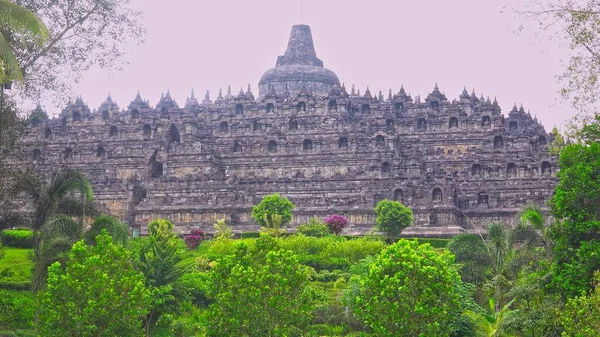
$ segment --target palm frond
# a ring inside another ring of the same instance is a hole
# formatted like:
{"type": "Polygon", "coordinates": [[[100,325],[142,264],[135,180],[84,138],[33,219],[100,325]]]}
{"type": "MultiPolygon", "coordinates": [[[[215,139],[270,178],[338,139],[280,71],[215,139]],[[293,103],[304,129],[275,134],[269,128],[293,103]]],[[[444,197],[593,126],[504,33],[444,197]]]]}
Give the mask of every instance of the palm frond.
{"type": "Polygon", "coordinates": [[[41,44],[49,37],[49,31],[41,19],[32,12],[25,8],[6,0],[0,0],[0,27],[4,27],[16,32],[30,34],[41,44]]]}
{"type": "Polygon", "coordinates": [[[91,201],[93,200],[91,183],[89,181],[81,172],[69,170],[64,170],[56,173],[50,185],[50,189],[59,197],[62,197],[74,192],[79,192],[85,195],[86,201],[91,201]]]}
{"type": "Polygon", "coordinates": [[[40,242],[40,249],[35,261],[33,276],[33,288],[36,293],[44,287],[46,283],[49,266],[56,262],[64,263],[68,257],[68,253],[75,241],[65,237],[52,237],[54,238],[47,237],[40,242]]]}
{"type": "Polygon", "coordinates": [[[95,242],[95,238],[104,230],[113,238],[113,242],[117,244],[126,245],[129,238],[129,233],[127,224],[120,221],[116,218],[108,215],[101,215],[95,219],[90,228],[85,234],[86,242],[91,243],[95,242]]]}
{"type": "Polygon", "coordinates": [[[20,82],[23,80],[23,75],[19,65],[19,63],[9,43],[0,30],[0,68],[1,72],[0,77],[0,82],[2,83],[7,81],[14,80],[20,82]]]}
{"type": "Polygon", "coordinates": [[[519,215],[522,228],[523,227],[531,226],[537,230],[543,231],[544,227],[544,218],[541,210],[536,206],[532,205],[526,207],[519,215]]]}
{"type": "Polygon", "coordinates": [[[74,220],[70,217],[65,215],[59,215],[52,218],[46,223],[42,227],[42,234],[43,240],[47,238],[60,238],[62,237],[67,238],[72,241],[74,241],[81,237],[82,229],[81,224],[74,220]]]}

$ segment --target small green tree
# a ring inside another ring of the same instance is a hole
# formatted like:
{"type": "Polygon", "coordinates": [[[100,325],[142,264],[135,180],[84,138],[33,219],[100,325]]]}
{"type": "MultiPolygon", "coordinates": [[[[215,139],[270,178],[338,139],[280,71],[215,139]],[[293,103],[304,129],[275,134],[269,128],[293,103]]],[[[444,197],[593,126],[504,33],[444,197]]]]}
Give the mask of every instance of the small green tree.
{"type": "Polygon", "coordinates": [[[412,210],[397,201],[383,200],[377,203],[375,210],[376,214],[376,225],[377,229],[383,232],[391,239],[397,238],[403,229],[411,225],[413,220],[412,210]]]}
{"type": "Polygon", "coordinates": [[[281,216],[281,226],[284,226],[291,222],[292,218],[292,211],[295,206],[292,202],[276,193],[274,194],[265,196],[260,203],[254,206],[252,210],[251,215],[255,222],[263,227],[267,227],[272,224],[273,216],[277,215],[281,216]]]}
{"type": "Polygon", "coordinates": [[[207,336],[231,337],[244,336],[252,337],[275,336],[299,336],[311,319],[312,303],[312,294],[309,290],[309,274],[307,268],[298,263],[298,259],[291,251],[280,249],[276,241],[269,236],[263,234],[252,248],[244,243],[237,244],[234,254],[226,256],[217,261],[216,267],[212,270],[208,296],[215,301],[209,307],[208,315],[209,321],[207,336]]]}
{"type": "Polygon", "coordinates": [[[157,219],[148,224],[148,237],[137,240],[133,245],[136,266],[143,274],[146,280],[145,284],[152,293],[152,300],[149,311],[144,320],[144,324],[147,336],[163,314],[174,312],[177,308],[178,301],[187,298],[186,290],[175,287],[179,280],[191,267],[184,262],[188,255],[185,244],[173,231],[174,225],[166,219],[157,219]]]}
{"type": "Polygon", "coordinates": [[[232,239],[234,236],[233,230],[228,226],[227,225],[224,219],[218,219],[213,225],[215,231],[214,234],[215,239],[221,239],[223,240],[232,239]]]}
{"type": "Polygon", "coordinates": [[[564,328],[563,336],[594,337],[598,336],[600,329],[600,272],[595,273],[596,288],[590,295],[582,295],[569,300],[562,314],[561,321],[564,328]]]}
{"type": "Polygon", "coordinates": [[[95,246],[86,246],[83,241],[77,242],[72,248],[65,269],[58,263],[52,264],[49,269],[47,289],[42,293],[39,311],[39,325],[40,335],[51,337],[74,336],[95,337],[124,336],[143,336],[143,330],[140,322],[147,312],[151,294],[144,284],[144,276],[135,269],[124,247],[113,244],[110,236],[104,232],[97,237],[95,246]]]}
{"type": "Polygon", "coordinates": [[[460,310],[459,295],[456,290],[460,277],[454,265],[454,257],[448,252],[438,253],[427,244],[421,245],[416,241],[402,239],[390,246],[379,255],[370,267],[367,275],[361,278],[359,295],[354,310],[355,315],[372,328],[377,336],[448,336],[456,313],[460,310]]]}

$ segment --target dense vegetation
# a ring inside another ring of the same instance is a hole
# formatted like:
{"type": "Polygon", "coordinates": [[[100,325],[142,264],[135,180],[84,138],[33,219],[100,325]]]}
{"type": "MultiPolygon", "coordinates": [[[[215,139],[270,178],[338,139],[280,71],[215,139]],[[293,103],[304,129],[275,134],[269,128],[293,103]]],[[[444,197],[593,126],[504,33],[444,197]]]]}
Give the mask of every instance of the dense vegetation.
{"type": "MultiPolygon", "coordinates": [[[[197,229],[180,238],[169,219],[157,219],[148,224],[149,236],[131,239],[126,223],[97,211],[89,181],[80,173],[65,169],[40,178],[25,168],[7,167],[3,158],[19,153],[18,136],[30,119],[19,118],[14,100],[7,98],[0,108],[0,221],[2,228],[27,226],[0,231],[0,336],[334,336],[527,336],[599,336],[600,324],[600,115],[583,120],[567,142],[555,128],[551,152],[560,156],[559,184],[550,203],[551,215],[532,205],[524,208],[514,226],[491,222],[484,233],[460,235],[450,240],[400,239],[403,229],[412,224],[412,211],[397,201],[382,200],[375,208],[377,233],[353,239],[341,236],[349,220],[338,214],[308,221],[291,234],[285,228],[293,219],[294,204],[278,194],[267,196],[252,209],[252,218],[261,228],[261,233],[245,233],[237,240],[225,220],[216,220],[211,237],[197,229]],[[11,197],[28,194],[34,212],[21,214],[11,206],[11,197]]],[[[0,1],[0,86],[16,80],[22,93],[37,98],[41,92],[61,92],[70,87],[65,78],[74,79],[93,64],[114,65],[124,53],[120,45],[127,37],[138,39],[143,35],[138,12],[129,7],[129,1],[103,0],[71,1],[67,11],[61,1],[0,1]]],[[[599,13],[597,2],[562,1],[529,14],[563,24],[572,49],[578,50],[562,78],[567,84],[562,93],[580,110],[598,101],[597,56],[599,13]]]]}

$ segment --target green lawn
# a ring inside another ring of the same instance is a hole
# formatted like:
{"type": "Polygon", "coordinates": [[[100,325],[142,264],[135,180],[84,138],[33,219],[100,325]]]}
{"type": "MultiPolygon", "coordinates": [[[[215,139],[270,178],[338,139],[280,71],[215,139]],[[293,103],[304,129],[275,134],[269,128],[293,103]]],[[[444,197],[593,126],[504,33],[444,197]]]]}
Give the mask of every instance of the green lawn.
{"type": "Polygon", "coordinates": [[[32,276],[32,268],[33,264],[29,256],[32,251],[31,249],[18,248],[4,247],[4,257],[0,261],[0,288],[19,289],[25,289],[30,288],[32,276]]]}

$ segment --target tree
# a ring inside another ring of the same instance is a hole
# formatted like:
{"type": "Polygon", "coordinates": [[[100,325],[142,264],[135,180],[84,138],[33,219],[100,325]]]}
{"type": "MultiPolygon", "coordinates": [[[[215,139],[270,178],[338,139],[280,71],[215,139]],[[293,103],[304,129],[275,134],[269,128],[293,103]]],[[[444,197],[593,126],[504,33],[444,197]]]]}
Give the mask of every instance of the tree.
{"type": "Polygon", "coordinates": [[[503,328],[506,321],[515,313],[510,307],[513,301],[510,302],[503,306],[500,310],[496,311],[496,305],[494,299],[490,298],[489,300],[487,313],[478,313],[471,311],[467,311],[463,314],[470,319],[474,324],[475,330],[478,335],[476,336],[489,337],[494,337],[509,336],[503,332],[503,328]]]}
{"type": "Polygon", "coordinates": [[[23,71],[24,83],[21,94],[28,98],[38,100],[45,94],[50,94],[56,100],[67,98],[71,91],[72,85],[80,80],[83,73],[93,66],[98,66],[104,69],[119,69],[125,63],[124,58],[127,52],[126,44],[133,42],[140,43],[145,33],[141,23],[142,13],[131,5],[130,0],[76,0],[56,1],[18,0],[19,4],[36,14],[45,22],[49,30],[49,37],[43,46],[34,43],[26,36],[18,34],[7,34],[6,37],[23,71]]]}
{"type": "Polygon", "coordinates": [[[220,258],[211,273],[211,281],[209,285],[209,296],[215,301],[209,307],[208,313],[209,321],[207,336],[287,336],[300,335],[311,319],[312,303],[312,295],[309,289],[309,274],[307,268],[299,263],[297,257],[290,251],[280,249],[276,241],[269,236],[263,235],[257,241],[255,247],[250,247],[244,243],[239,243],[236,247],[234,254],[220,258]]]}
{"type": "Polygon", "coordinates": [[[232,239],[234,236],[234,234],[232,230],[226,223],[224,219],[218,219],[213,225],[215,231],[214,234],[215,239],[219,239],[224,240],[232,239]]]}
{"type": "Polygon", "coordinates": [[[21,70],[21,64],[17,58],[9,41],[6,36],[18,36],[28,40],[30,44],[39,48],[41,47],[48,36],[48,31],[45,25],[35,14],[19,5],[7,0],[0,0],[0,84],[14,80],[19,81],[23,81],[23,74],[21,70]]]}
{"type": "Polygon", "coordinates": [[[95,246],[86,246],[83,241],[77,242],[70,251],[69,258],[64,267],[59,263],[52,264],[49,269],[48,287],[40,296],[41,301],[39,309],[39,333],[44,336],[90,336],[106,337],[113,336],[142,336],[143,332],[140,321],[147,312],[151,294],[144,284],[144,276],[135,269],[125,249],[112,243],[112,239],[104,232],[97,237],[95,246]]]}
{"type": "Polygon", "coordinates": [[[597,272],[595,278],[596,286],[594,291],[589,295],[583,294],[568,301],[567,305],[562,313],[561,322],[564,329],[563,336],[593,337],[598,336],[598,332],[600,331],[600,272],[597,272]]]}
{"type": "Polygon", "coordinates": [[[597,1],[589,0],[556,0],[552,1],[532,1],[530,6],[519,11],[523,16],[534,21],[537,27],[565,44],[564,48],[570,50],[570,56],[565,70],[558,78],[562,85],[561,94],[563,98],[571,102],[576,110],[583,112],[593,109],[594,104],[598,102],[600,90],[600,83],[597,79],[600,75],[600,22],[600,5],[597,1]]]}
{"type": "Polygon", "coordinates": [[[275,194],[264,196],[261,202],[253,207],[251,215],[255,222],[264,227],[268,227],[273,221],[273,216],[277,215],[281,216],[281,226],[287,225],[292,219],[292,211],[295,206],[292,202],[276,193],[275,194]]]}
{"type": "Polygon", "coordinates": [[[180,279],[190,268],[185,262],[187,255],[184,242],[173,232],[174,226],[171,222],[165,219],[158,219],[148,223],[148,237],[139,239],[133,243],[133,249],[136,268],[141,271],[145,278],[145,284],[152,294],[152,299],[149,312],[144,319],[144,325],[147,336],[152,330],[163,314],[175,311],[179,300],[186,297],[186,290],[177,288],[177,284],[180,279]]]}
{"type": "Polygon", "coordinates": [[[490,269],[491,261],[485,242],[479,236],[472,234],[460,234],[451,239],[448,245],[448,250],[455,255],[456,263],[460,265],[459,272],[463,281],[474,284],[481,287],[487,279],[488,271],[490,269]]]}
{"type": "Polygon", "coordinates": [[[376,223],[377,229],[385,233],[391,239],[397,238],[403,229],[411,225],[413,220],[412,210],[397,201],[383,200],[377,203],[375,210],[376,214],[376,223]]]}
{"type": "Polygon", "coordinates": [[[33,186],[30,192],[33,197],[34,211],[34,216],[31,227],[34,232],[34,279],[33,284],[35,292],[41,289],[45,283],[48,266],[56,261],[66,258],[66,253],[77,240],[81,239],[84,231],[84,219],[98,214],[94,206],[91,185],[88,179],[80,172],[68,170],[61,170],[51,174],[49,182],[33,186]]]}
{"type": "Polygon", "coordinates": [[[553,136],[553,140],[549,145],[549,153],[553,154],[554,155],[559,155],[561,150],[566,146],[566,142],[564,137],[559,130],[555,127],[554,127],[551,132],[552,138],[553,136]]]}
{"type": "Polygon", "coordinates": [[[573,144],[566,147],[561,153],[559,164],[561,169],[558,174],[559,182],[551,201],[552,213],[558,222],[550,228],[549,236],[554,242],[553,256],[554,258],[552,286],[564,296],[573,297],[592,290],[593,273],[600,269],[600,207],[600,177],[598,173],[600,169],[600,143],[592,143],[588,145],[573,144]]]}
{"type": "Polygon", "coordinates": [[[332,233],[336,235],[339,235],[348,224],[348,219],[345,217],[341,215],[335,214],[328,216],[324,218],[324,221],[327,225],[332,233]]]}
{"type": "Polygon", "coordinates": [[[456,290],[460,278],[454,266],[454,257],[448,252],[438,253],[427,244],[419,245],[416,240],[410,241],[402,239],[384,250],[370,267],[368,275],[362,277],[360,292],[354,314],[361,319],[379,336],[448,336],[454,315],[460,309],[459,296],[456,290]]]}

